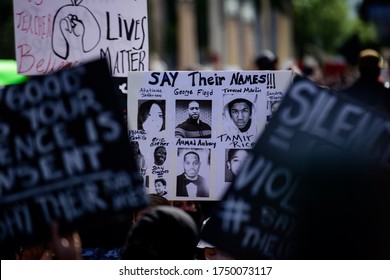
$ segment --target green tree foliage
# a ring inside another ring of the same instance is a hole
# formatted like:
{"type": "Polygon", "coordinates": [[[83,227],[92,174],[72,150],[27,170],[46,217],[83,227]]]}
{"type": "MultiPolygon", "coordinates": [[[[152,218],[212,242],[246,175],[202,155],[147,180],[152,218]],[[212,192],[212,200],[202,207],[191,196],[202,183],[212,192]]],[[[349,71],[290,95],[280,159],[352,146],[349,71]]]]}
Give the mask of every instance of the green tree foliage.
{"type": "Polygon", "coordinates": [[[299,54],[304,53],[308,47],[313,45],[321,49],[326,52],[333,52],[342,41],[347,37],[349,28],[348,13],[348,8],[344,0],[293,0],[294,10],[293,14],[294,20],[294,34],[296,47],[299,54]]]}
{"type": "Polygon", "coordinates": [[[375,30],[367,24],[358,19],[350,16],[349,9],[346,0],[293,0],[294,35],[295,45],[298,55],[302,55],[309,48],[314,47],[318,48],[327,53],[335,53],[338,47],[349,37],[355,33],[362,41],[375,40],[375,30]]]}
{"type": "Polygon", "coordinates": [[[360,40],[363,44],[370,45],[368,44],[379,42],[379,40],[377,32],[374,24],[373,23],[364,21],[359,18],[356,18],[352,24],[351,33],[357,34],[360,40]]]}

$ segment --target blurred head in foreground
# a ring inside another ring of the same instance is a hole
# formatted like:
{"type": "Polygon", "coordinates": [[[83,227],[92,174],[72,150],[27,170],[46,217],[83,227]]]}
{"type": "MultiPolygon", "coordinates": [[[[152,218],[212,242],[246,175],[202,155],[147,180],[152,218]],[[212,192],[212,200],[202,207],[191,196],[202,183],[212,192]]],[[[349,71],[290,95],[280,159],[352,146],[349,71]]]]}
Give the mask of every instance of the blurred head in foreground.
{"type": "Polygon", "coordinates": [[[198,240],[198,232],[196,224],[190,216],[182,210],[175,207],[165,206],[157,206],[144,213],[135,223],[129,233],[125,248],[121,259],[156,260],[187,260],[194,259],[198,240]]]}

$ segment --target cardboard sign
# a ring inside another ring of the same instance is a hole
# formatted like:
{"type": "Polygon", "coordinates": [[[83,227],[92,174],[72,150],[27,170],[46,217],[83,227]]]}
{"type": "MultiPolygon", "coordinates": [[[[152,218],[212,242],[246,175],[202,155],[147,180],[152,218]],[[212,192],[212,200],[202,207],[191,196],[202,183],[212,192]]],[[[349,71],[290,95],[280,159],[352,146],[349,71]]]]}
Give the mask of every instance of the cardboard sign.
{"type": "Polygon", "coordinates": [[[48,1],[14,0],[14,20],[16,57],[18,65],[18,73],[26,75],[41,75],[58,71],[64,68],[68,68],[81,63],[101,58],[107,59],[111,76],[120,77],[127,77],[127,71],[141,71],[148,70],[149,60],[147,5],[147,1],[125,0],[96,1],[90,0],[68,0],[48,1]]]}
{"type": "Polygon", "coordinates": [[[387,222],[388,218],[388,202],[390,135],[390,118],[370,110],[362,104],[319,87],[306,79],[298,79],[288,91],[282,103],[258,141],[238,175],[217,206],[204,230],[202,238],[239,259],[354,259],[381,258],[389,255],[383,232],[389,233],[387,222]],[[380,252],[385,246],[387,253],[380,252]]]}
{"type": "Polygon", "coordinates": [[[111,78],[105,61],[101,60],[45,76],[34,78],[26,83],[14,86],[5,87],[0,94],[0,240],[1,246],[5,245],[27,243],[46,237],[49,232],[48,227],[54,220],[66,225],[83,224],[90,217],[119,213],[127,210],[141,207],[146,204],[141,178],[136,170],[134,158],[129,147],[126,129],[113,92],[111,78]]]}
{"type": "Polygon", "coordinates": [[[272,112],[272,105],[279,104],[292,80],[292,71],[173,71],[171,72],[157,72],[129,73],[128,106],[129,136],[138,159],[140,173],[145,177],[145,187],[149,193],[156,193],[155,182],[162,177],[165,181],[165,197],[172,200],[218,200],[231,183],[232,174],[237,171],[239,165],[253,147],[259,135],[266,125],[272,112]]]}

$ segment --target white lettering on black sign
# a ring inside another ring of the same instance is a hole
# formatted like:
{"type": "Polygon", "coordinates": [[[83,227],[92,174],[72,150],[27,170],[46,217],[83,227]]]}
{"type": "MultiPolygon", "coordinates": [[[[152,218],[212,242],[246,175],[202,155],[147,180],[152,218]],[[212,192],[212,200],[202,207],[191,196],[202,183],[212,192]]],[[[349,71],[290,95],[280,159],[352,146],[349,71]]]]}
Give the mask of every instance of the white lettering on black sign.
{"type": "MultiPolygon", "coordinates": [[[[390,141],[385,141],[390,139],[390,121],[361,106],[354,103],[347,103],[333,93],[326,90],[320,90],[314,84],[304,81],[294,86],[288,96],[289,104],[282,108],[277,116],[278,120],[278,128],[274,130],[270,137],[269,144],[274,147],[286,151],[290,150],[289,142],[294,136],[296,132],[305,133],[313,137],[310,139],[319,139],[318,141],[333,145],[341,149],[356,152],[370,154],[378,158],[383,168],[390,168],[390,141]]],[[[308,149],[317,147],[318,143],[312,142],[312,144],[305,147],[308,149]]]]}
{"type": "MultiPolygon", "coordinates": [[[[104,97],[100,95],[100,89],[105,95],[110,88],[94,88],[94,84],[83,81],[92,77],[87,75],[88,67],[95,68],[105,65],[103,61],[94,63],[32,80],[23,85],[7,87],[0,93],[0,209],[0,242],[3,242],[15,235],[28,235],[40,229],[34,224],[34,219],[39,219],[48,226],[54,219],[71,223],[86,216],[108,211],[119,212],[123,210],[144,205],[145,199],[141,185],[142,179],[135,170],[130,170],[130,154],[128,159],[115,155],[115,149],[127,148],[127,139],[120,116],[108,105],[104,101],[104,97]]],[[[102,76],[95,78],[105,80],[102,76]]]]}

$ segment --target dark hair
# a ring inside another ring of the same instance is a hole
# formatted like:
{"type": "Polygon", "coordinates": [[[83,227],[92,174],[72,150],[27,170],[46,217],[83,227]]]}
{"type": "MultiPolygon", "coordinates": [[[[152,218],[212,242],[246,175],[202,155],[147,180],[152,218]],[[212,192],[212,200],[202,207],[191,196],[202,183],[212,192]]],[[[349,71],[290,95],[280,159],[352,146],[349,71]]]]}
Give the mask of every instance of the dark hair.
{"type": "Polygon", "coordinates": [[[200,157],[199,154],[193,151],[190,151],[184,154],[186,155],[183,156],[183,160],[185,160],[185,157],[190,154],[193,154],[197,156],[198,160],[199,161],[200,161],[200,157]]]}
{"type": "Polygon", "coordinates": [[[197,103],[200,107],[200,104],[198,100],[190,100],[187,104],[188,109],[189,108],[189,104],[194,102],[197,103]]]}
{"type": "Polygon", "coordinates": [[[242,98],[238,98],[233,100],[228,103],[228,107],[230,116],[231,116],[231,110],[234,104],[239,103],[241,103],[242,102],[247,104],[250,110],[250,115],[252,115],[252,104],[249,100],[242,98]]]}
{"type": "Polygon", "coordinates": [[[197,225],[189,214],[182,210],[175,207],[167,206],[156,206],[145,212],[141,216],[132,227],[129,233],[125,247],[122,253],[122,259],[135,260],[190,260],[195,258],[196,248],[199,238],[197,225]],[[155,238],[157,233],[159,238],[155,238]]]}
{"type": "Polygon", "coordinates": [[[154,153],[156,153],[157,150],[161,148],[165,150],[166,150],[166,147],[164,146],[158,146],[154,149],[154,153]]]}
{"type": "MultiPolygon", "coordinates": [[[[152,207],[159,206],[163,205],[170,206],[170,204],[168,200],[166,198],[156,194],[152,193],[150,194],[148,194],[149,202],[148,206],[146,207],[152,207]]],[[[159,180],[158,178],[156,181],[159,180]]]]}
{"type": "Polygon", "coordinates": [[[373,55],[367,55],[362,57],[361,58],[360,56],[358,65],[361,76],[370,78],[375,79],[379,76],[381,70],[380,69],[379,65],[380,61],[380,57],[377,57],[373,55]]]}
{"type": "Polygon", "coordinates": [[[255,60],[256,68],[257,66],[258,70],[276,70],[276,65],[278,61],[278,58],[272,51],[268,50],[264,50],[255,60]]]}
{"type": "Polygon", "coordinates": [[[130,146],[132,149],[135,144],[137,147],[136,155],[142,155],[141,151],[139,147],[139,142],[137,141],[130,141],[130,146]]]}
{"type": "MultiPolygon", "coordinates": [[[[165,116],[165,107],[163,102],[162,101],[152,100],[147,100],[140,105],[138,111],[138,120],[137,125],[139,130],[142,130],[143,128],[143,123],[147,120],[148,116],[148,115],[153,104],[154,104],[158,105],[161,109],[164,116],[165,116]]],[[[163,121],[163,124],[160,130],[161,131],[165,129],[165,121],[163,121]]]]}
{"type": "Polygon", "coordinates": [[[165,187],[166,185],[166,180],[162,178],[157,178],[159,179],[155,179],[154,183],[161,182],[165,187]]]}
{"type": "Polygon", "coordinates": [[[230,161],[233,157],[235,154],[239,149],[229,149],[228,152],[228,161],[230,161]]]}

